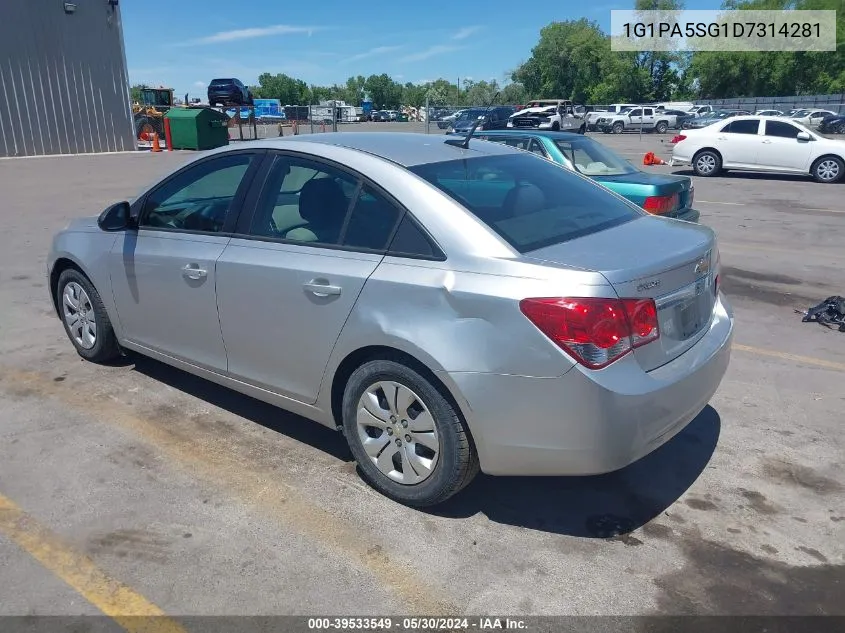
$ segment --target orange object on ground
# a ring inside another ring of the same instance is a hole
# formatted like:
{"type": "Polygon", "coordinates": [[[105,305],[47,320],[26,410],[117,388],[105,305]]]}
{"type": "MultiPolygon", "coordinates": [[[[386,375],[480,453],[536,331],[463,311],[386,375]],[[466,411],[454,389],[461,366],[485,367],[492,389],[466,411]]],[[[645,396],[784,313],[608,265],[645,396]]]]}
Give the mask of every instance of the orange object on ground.
{"type": "Polygon", "coordinates": [[[168,151],[173,151],[171,132],[170,123],[168,118],[164,118],[164,126],[166,147],[168,151]]]}
{"type": "Polygon", "coordinates": [[[662,159],[658,157],[652,152],[649,152],[644,155],[643,162],[644,165],[666,165],[667,163],[662,159]]]}
{"type": "Polygon", "coordinates": [[[153,152],[160,152],[163,150],[162,149],[160,145],[159,138],[157,133],[153,133],[153,144],[151,150],[153,152]]]}

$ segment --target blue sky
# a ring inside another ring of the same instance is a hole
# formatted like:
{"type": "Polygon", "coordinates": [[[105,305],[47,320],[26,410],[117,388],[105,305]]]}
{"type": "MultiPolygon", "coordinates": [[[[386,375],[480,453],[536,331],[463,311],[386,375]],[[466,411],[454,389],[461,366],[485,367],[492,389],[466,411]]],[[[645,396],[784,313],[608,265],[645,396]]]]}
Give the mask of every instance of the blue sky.
{"type": "MultiPolygon", "coordinates": [[[[130,82],[174,87],[177,95],[205,96],[206,85],[212,78],[234,76],[251,85],[261,72],[284,73],[318,85],[344,82],[348,76],[386,72],[399,82],[421,82],[438,78],[505,81],[511,70],[528,58],[542,27],[551,22],[587,17],[609,30],[611,9],[631,9],[634,1],[597,0],[588,3],[569,0],[536,3],[519,0],[431,3],[426,2],[325,0],[311,3],[276,0],[249,0],[240,3],[229,0],[130,0],[121,4],[130,82]]],[[[719,0],[687,0],[686,9],[718,9],[719,0]]]]}

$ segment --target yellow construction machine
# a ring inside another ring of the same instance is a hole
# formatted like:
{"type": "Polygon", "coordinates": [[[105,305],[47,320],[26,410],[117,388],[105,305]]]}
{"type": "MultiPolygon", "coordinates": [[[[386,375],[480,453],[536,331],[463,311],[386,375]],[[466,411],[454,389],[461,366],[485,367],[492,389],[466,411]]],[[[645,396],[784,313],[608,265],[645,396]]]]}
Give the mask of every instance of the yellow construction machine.
{"type": "Polygon", "coordinates": [[[155,131],[161,138],[164,133],[163,116],[174,104],[174,89],[161,87],[157,88],[142,87],[140,91],[140,98],[132,106],[136,135],[137,139],[148,139],[155,131]]]}

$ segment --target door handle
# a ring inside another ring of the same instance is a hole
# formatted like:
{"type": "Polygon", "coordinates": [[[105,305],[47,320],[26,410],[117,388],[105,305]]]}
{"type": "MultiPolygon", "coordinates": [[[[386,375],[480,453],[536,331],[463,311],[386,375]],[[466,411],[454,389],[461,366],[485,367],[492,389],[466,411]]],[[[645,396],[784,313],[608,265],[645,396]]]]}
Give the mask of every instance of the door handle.
{"type": "Polygon", "coordinates": [[[722,136],[716,138],[719,140],[729,140],[726,137],[722,136]]]}
{"type": "Polygon", "coordinates": [[[207,271],[198,267],[198,265],[194,264],[188,264],[182,268],[183,276],[195,280],[203,278],[207,276],[207,271]]]}
{"type": "Polygon", "coordinates": [[[340,295],[342,290],[339,286],[330,285],[327,283],[321,283],[317,280],[313,280],[303,285],[303,288],[307,291],[319,297],[326,297],[332,295],[340,295]]]}
{"type": "Polygon", "coordinates": [[[773,142],[770,140],[763,140],[762,143],[765,144],[770,144],[773,142]]]}

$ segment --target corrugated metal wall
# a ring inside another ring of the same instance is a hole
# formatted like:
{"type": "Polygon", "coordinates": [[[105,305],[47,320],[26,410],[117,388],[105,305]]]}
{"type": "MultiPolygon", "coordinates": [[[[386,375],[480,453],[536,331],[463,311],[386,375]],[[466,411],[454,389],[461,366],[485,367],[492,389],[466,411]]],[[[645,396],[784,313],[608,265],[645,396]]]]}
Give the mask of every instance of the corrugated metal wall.
{"type": "Polygon", "coordinates": [[[0,152],[0,156],[17,156],[82,153],[132,150],[136,148],[119,8],[106,0],[74,0],[75,11],[67,13],[64,0],[0,0],[0,152]]]}

